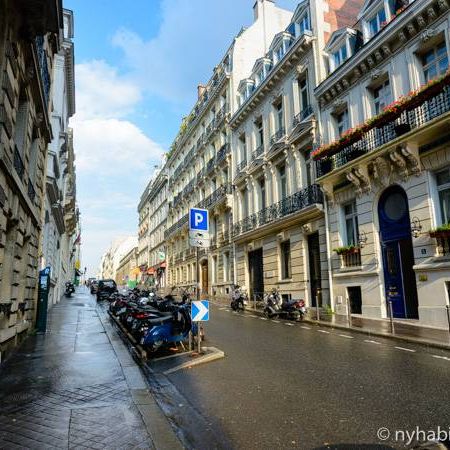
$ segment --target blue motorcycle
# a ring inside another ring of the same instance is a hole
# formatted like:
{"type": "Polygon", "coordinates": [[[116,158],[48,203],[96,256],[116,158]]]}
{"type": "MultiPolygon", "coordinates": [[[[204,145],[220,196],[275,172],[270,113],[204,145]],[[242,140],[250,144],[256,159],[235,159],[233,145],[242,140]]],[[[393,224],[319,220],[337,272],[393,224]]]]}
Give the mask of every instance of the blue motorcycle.
{"type": "Polygon", "coordinates": [[[165,314],[155,318],[151,318],[145,321],[140,331],[142,336],[140,343],[147,349],[153,352],[166,345],[185,341],[188,338],[190,330],[196,336],[198,332],[198,327],[196,323],[192,323],[190,315],[190,305],[183,305],[176,308],[174,312],[170,314],[165,314]]]}

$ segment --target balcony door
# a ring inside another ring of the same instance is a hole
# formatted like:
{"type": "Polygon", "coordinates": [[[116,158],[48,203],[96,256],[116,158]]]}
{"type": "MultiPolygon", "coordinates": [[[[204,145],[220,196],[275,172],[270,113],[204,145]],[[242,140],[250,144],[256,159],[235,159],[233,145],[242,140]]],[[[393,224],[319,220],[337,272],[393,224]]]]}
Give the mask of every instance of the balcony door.
{"type": "Polygon", "coordinates": [[[385,190],[380,198],[378,208],[381,246],[385,287],[386,301],[392,300],[393,317],[398,318],[407,318],[414,319],[418,318],[418,301],[415,274],[413,269],[414,261],[408,200],[405,192],[400,186],[394,185],[385,190]]]}
{"type": "MultiPolygon", "coordinates": [[[[308,248],[309,270],[310,285],[311,299],[311,306],[316,308],[317,304],[317,296],[321,290],[321,271],[320,252],[319,235],[317,232],[308,236],[308,248]]],[[[320,298],[318,307],[322,306],[320,298]]]]}

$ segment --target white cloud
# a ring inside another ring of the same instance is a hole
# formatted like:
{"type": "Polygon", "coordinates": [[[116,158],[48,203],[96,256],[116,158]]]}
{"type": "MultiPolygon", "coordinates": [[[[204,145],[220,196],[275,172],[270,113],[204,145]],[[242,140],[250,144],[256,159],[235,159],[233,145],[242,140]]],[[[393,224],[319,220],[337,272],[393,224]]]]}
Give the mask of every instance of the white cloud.
{"type": "Polygon", "coordinates": [[[159,161],[163,152],[163,148],[149,138],[134,124],[126,120],[97,118],[86,120],[74,120],[73,124],[74,130],[74,140],[76,151],[76,162],[77,170],[87,173],[97,174],[97,176],[119,174],[125,175],[131,170],[148,172],[150,163],[159,161]]]}
{"type": "Polygon", "coordinates": [[[76,117],[80,120],[99,117],[103,118],[122,117],[133,111],[134,107],[142,98],[139,87],[134,83],[124,77],[119,76],[117,69],[109,65],[105,61],[99,60],[94,60],[76,65],[76,76],[77,90],[76,94],[77,108],[77,113],[76,117]]]}

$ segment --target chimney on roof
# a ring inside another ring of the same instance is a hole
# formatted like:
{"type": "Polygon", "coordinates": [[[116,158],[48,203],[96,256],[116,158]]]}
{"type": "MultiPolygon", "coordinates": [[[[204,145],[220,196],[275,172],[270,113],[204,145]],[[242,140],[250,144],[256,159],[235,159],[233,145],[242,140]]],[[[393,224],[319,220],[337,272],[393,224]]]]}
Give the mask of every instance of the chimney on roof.
{"type": "Polygon", "coordinates": [[[203,95],[206,89],[206,86],[202,84],[199,84],[198,87],[198,99],[200,99],[203,95]]]}
{"type": "Polygon", "coordinates": [[[275,0],[256,0],[256,1],[253,7],[254,15],[254,21],[258,20],[258,18],[263,16],[263,11],[265,7],[269,4],[273,5],[274,7],[275,0]]]}

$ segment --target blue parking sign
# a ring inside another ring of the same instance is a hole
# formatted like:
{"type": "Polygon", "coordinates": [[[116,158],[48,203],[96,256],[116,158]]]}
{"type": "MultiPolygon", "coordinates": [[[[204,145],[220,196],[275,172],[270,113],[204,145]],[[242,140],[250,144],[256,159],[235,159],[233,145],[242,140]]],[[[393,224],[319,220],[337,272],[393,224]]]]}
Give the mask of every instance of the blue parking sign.
{"type": "Polygon", "coordinates": [[[196,208],[191,208],[189,215],[189,230],[203,231],[208,232],[209,230],[209,225],[208,210],[196,208]]]}

